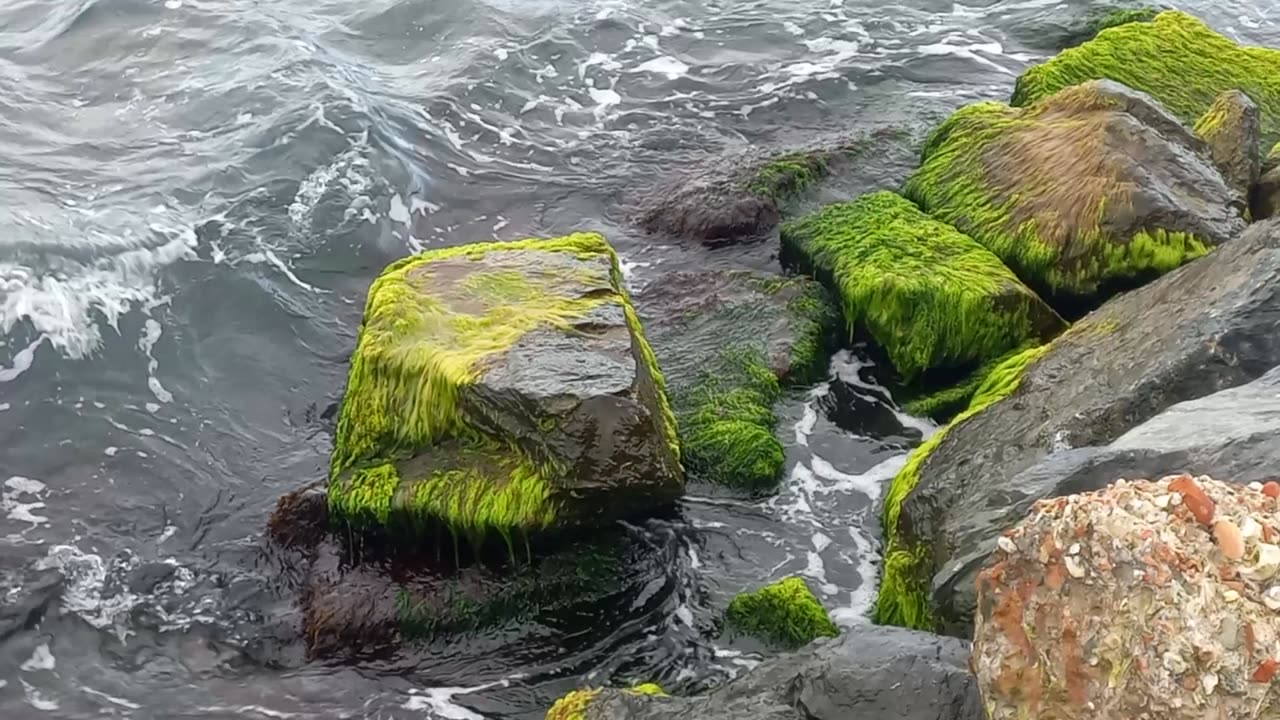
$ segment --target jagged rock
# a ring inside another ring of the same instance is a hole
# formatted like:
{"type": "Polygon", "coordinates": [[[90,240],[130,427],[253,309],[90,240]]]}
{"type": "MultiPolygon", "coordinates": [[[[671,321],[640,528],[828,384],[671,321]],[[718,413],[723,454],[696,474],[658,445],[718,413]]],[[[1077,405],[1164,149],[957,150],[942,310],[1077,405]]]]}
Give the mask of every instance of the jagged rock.
{"type": "Polygon", "coordinates": [[[328,489],[330,522],[401,530],[443,527],[474,542],[501,535],[510,545],[513,535],[603,522],[672,502],[684,488],[676,432],[661,375],[622,285],[616,255],[600,235],[578,234],[556,239],[470,245],[426,252],[391,264],[372,285],[338,423],[328,489]]]}
{"type": "Polygon", "coordinates": [[[848,328],[865,330],[885,351],[900,375],[909,380],[930,369],[975,366],[1025,344],[1049,339],[1065,327],[1064,321],[1005,267],[1001,260],[966,235],[923,214],[911,201],[887,191],[864,196],[853,202],[834,204],[782,227],[783,260],[819,277],[838,294],[848,328]]]}
{"type": "Polygon", "coordinates": [[[1280,717],[1280,701],[1273,697],[1271,683],[1280,664],[1280,587],[1273,584],[1280,565],[1280,528],[1276,520],[1278,486],[1270,492],[1260,483],[1245,487],[1184,474],[1151,480],[1120,480],[1099,491],[1037,502],[1026,519],[1001,535],[991,563],[978,577],[978,616],[974,635],[973,662],[990,720],[1016,720],[1032,717],[1102,720],[1134,718],[1243,720],[1280,717]]]}
{"type": "Polygon", "coordinates": [[[692,698],[645,695],[618,689],[594,692],[574,720],[842,720],[853,718],[912,720],[983,720],[983,713],[974,677],[967,668],[968,644],[962,641],[894,628],[863,626],[848,629],[838,638],[822,639],[798,651],[767,661],[751,672],[704,696],[692,698]]]}
{"type": "Polygon", "coordinates": [[[1212,160],[1222,172],[1229,185],[1244,197],[1248,197],[1251,189],[1259,177],[1261,165],[1260,148],[1260,113],[1258,107],[1249,97],[1239,90],[1229,90],[1221,95],[1195,125],[1195,131],[1208,145],[1212,160]]]}
{"type": "Polygon", "coordinates": [[[1022,109],[987,101],[962,108],[941,125],[927,141],[920,169],[907,181],[904,193],[937,219],[951,224],[989,249],[1051,303],[1090,301],[1098,294],[1153,278],[1203,254],[1234,236],[1244,225],[1245,197],[1230,188],[1209,158],[1206,144],[1147,96],[1111,81],[1094,81],[1067,88],[1022,109]]]}
{"type": "Polygon", "coordinates": [[[784,451],[776,436],[774,407],[784,385],[814,381],[826,371],[830,341],[839,319],[829,296],[815,280],[746,271],[713,271],[661,273],[636,294],[635,304],[665,377],[680,430],[684,463],[692,479],[763,491],[775,486],[783,471],[784,451]]]}
{"type": "Polygon", "coordinates": [[[1009,521],[1006,509],[1045,490],[1017,477],[1053,453],[1065,449],[1105,445],[1173,405],[1253,381],[1280,363],[1280,221],[1261,222],[1207,256],[1140,289],[1112,299],[1011,374],[1004,397],[960,417],[918,450],[891,484],[883,513],[890,542],[877,610],[880,621],[935,627],[964,636],[971,628],[972,602],[961,594],[966,581],[952,575],[981,551],[974,542],[989,542],[1009,521]]]}
{"type": "Polygon", "coordinates": [[[1250,206],[1252,219],[1256,221],[1274,217],[1280,210],[1280,166],[1276,166],[1263,173],[1251,192],[1250,206]]]}
{"type": "Polygon", "coordinates": [[[1221,94],[1231,90],[1241,90],[1260,106],[1264,147],[1269,147],[1280,139],[1280,50],[1243,46],[1216,32],[1199,19],[1179,11],[1170,10],[1160,13],[1153,22],[1130,23],[1108,29],[1083,45],[1063,51],[1046,62],[1029,69],[1018,79],[1011,103],[1016,106],[1030,105],[1071,86],[1097,79],[1110,79],[1150,95],[1189,126],[1206,113],[1221,94]]]}
{"type": "Polygon", "coordinates": [[[1160,477],[1177,471],[1228,477],[1237,482],[1266,481],[1280,476],[1280,403],[1280,367],[1253,382],[1173,406],[1104,446],[1059,451],[1037,464],[992,487],[986,505],[973,504],[948,522],[949,543],[957,549],[933,579],[934,596],[947,617],[955,617],[954,630],[961,633],[976,607],[976,574],[995,548],[997,535],[1026,516],[1034,502],[1044,499],[1098,490],[1120,477],[1160,477]]]}

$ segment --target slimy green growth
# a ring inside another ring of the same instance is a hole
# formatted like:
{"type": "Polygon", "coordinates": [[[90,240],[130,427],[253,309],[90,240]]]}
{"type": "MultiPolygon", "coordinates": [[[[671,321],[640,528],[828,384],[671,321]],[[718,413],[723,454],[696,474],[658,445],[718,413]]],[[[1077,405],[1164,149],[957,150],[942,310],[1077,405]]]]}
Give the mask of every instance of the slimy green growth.
{"type": "Polygon", "coordinates": [[[801,577],[790,577],[752,592],[740,594],[732,600],[726,612],[726,619],[729,625],[740,632],[786,648],[798,648],[820,637],[835,637],[840,633],[824,608],[801,577]]]}
{"type": "Polygon", "coordinates": [[[912,452],[905,465],[895,476],[885,497],[882,513],[883,528],[888,544],[874,615],[875,623],[926,630],[934,628],[935,623],[930,604],[928,590],[932,561],[927,548],[909,543],[902,538],[898,526],[903,502],[920,481],[920,474],[925,461],[942,443],[950,431],[989,407],[1013,394],[1018,388],[1027,369],[1047,353],[1051,345],[1045,345],[1020,352],[997,366],[987,375],[976,391],[967,409],[912,452]]]}
{"type": "MultiPolygon", "coordinates": [[[[604,691],[600,688],[589,688],[571,692],[560,698],[545,715],[545,720],[584,720],[586,711],[591,702],[604,691]]],[[[643,683],[621,691],[632,695],[655,696],[665,696],[666,694],[660,686],[654,683],[643,683]]]]}
{"type": "Polygon", "coordinates": [[[1199,19],[1179,11],[1171,10],[1159,13],[1152,22],[1129,22],[1102,30],[1094,39],[1027,70],[1017,81],[1011,104],[1026,107],[1070,86],[1096,79],[1110,79],[1151,95],[1189,126],[1205,113],[1224,90],[1241,89],[1261,107],[1264,148],[1280,140],[1280,50],[1243,46],[1216,32],[1199,19]]]}
{"type": "Polygon", "coordinates": [[[929,369],[976,365],[1062,327],[1062,321],[993,254],[949,225],[931,219],[909,201],[891,192],[879,192],[848,203],[833,204],[782,227],[783,254],[833,287],[839,298],[849,333],[863,327],[886,352],[896,369],[908,381],[929,369]]]}
{"type": "Polygon", "coordinates": [[[827,175],[828,169],[828,161],[824,153],[818,152],[802,153],[798,152],[781,156],[768,162],[761,167],[747,185],[748,191],[757,196],[770,198],[777,202],[782,202],[804,191],[827,175]]]}

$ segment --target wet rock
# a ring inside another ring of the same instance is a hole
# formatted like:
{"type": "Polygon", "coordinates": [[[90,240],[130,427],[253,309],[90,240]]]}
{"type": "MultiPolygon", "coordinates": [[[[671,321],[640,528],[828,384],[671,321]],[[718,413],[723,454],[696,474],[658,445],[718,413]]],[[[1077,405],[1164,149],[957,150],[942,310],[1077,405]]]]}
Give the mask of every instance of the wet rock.
{"type": "Polygon", "coordinates": [[[636,201],[632,220],[646,232],[700,243],[712,247],[772,239],[786,210],[801,196],[834,178],[839,179],[855,171],[874,187],[896,186],[915,161],[914,147],[906,133],[885,127],[861,136],[823,138],[797,150],[768,155],[753,150],[723,157],[684,175],[664,181],[636,201]]]}
{"type": "Polygon", "coordinates": [[[1245,196],[1230,188],[1209,157],[1206,145],[1149,97],[1112,81],[1093,81],[1065,89],[1022,109],[988,101],[962,108],[937,129],[926,145],[921,168],[907,181],[904,193],[937,219],[951,224],[992,251],[1026,283],[1059,307],[1091,303],[1096,296],[1151,279],[1205,253],[1238,233],[1244,225],[1245,196]]]}
{"type": "Polygon", "coordinates": [[[1251,216],[1255,221],[1274,217],[1280,210],[1280,165],[1263,173],[1253,188],[1250,197],[1250,204],[1251,216]]]}
{"type": "Polygon", "coordinates": [[[981,720],[983,712],[975,680],[967,668],[968,644],[958,640],[892,628],[861,626],[846,630],[839,638],[819,640],[803,649],[765,662],[745,675],[702,697],[686,698],[646,695],[620,690],[604,690],[593,695],[583,710],[582,720],[842,720],[846,718],[892,718],[904,720],[981,720]]]}
{"type": "Polygon", "coordinates": [[[1007,32],[1029,47],[1055,52],[1079,45],[1092,39],[1104,30],[1133,22],[1150,22],[1159,14],[1161,8],[1124,0],[1099,0],[1085,4],[1069,4],[1056,6],[1052,13],[1045,13],[1042,8],[1014,4],[1006,9],[994,8],[989,20],[992,25],[1007,28],[1007,32]]]}
{"type": "Polygon", "coordinates": [[[372,285],[337,428],[327,497],[331,522],[389,529],[441,527],[472,542],[586,524],[599,524],[672,502],[684,489],[675,427],[660,374],[620,280],[616,256],[600,235],[580,234],[549,240],[479,244],[426,252],[391,264],[372,285]]]}
{"type": "Polygon", "coordinates": [[[1072,491],[1106,471],[1107,480],[1133,472],[1163,475],[1168,457],[1199,458],[1211,466],[1196,471],[1218,472],[1217,462],[1230,477],[1263,480],[1261,468],[1242,468],[1234,459],[1266,457],[1269,450],[1247,424],[1265,419],[1270,404],[1225,393],[1217,399],[1235,406],[1216,415],[1213,424],[1198,418],[1169,422],[1156,417],[1174,405],[1231,388],[1257,399],[1274,390],[1245,386],[1280,363],[1280,221],[1260,222],[1209,255],[1145,287],[1114,298],[1049,345],[1015,374],[1005,397],[947,427],[916,453],[893,482],[885,506],[886,526],[893,528],[879,604],[890,608],[909,598],[930,610],[913,618],[881,617],[884,621],[916,623],[967,636],[972,616],[972,574],[989,552],[999,532],[1018,520],[1034,500],[1072,491]],[[1106,456],[1068,454],[1061,451],[1109,444],[1124,454],[1118,466],[1106,456]],[[1159,424],[1160,432],[1126,436],[1147,421],[1159,424]]]}
{"type": "Polygon", "coordinates": [[[848,327],[866,331],[887,353],[896,370],[908,381],[933,368],[976,366],[1026,344],[1049,339],[1066,327],[1061,318],[1004,266],[1000,259],[969,237],[925,215],[913,203],[894,193],[883,191],[846,203],[832,204],[815,213],[788,223],[782,229],[783,261],[815,274],[836,292],[848,327]]]}
{"type": "Polygon", "coordinates": [[[636,307],[664,374],[680,430],[684,463],[691,478],[752,490],[771,490],[780,478],[784,461],[783,447],[776,436],[774,407],[785,385],[809,382],[826,373],[831,339],[837,326],[837,314],[828,294],[812,279],[746,271],[711,270],[660,274],[635,295],[636,307]]]}
{"type": "Polygon", "coordinates": [[[1240,45],[1209,27],[1203,21],[1180,11],[1170,10],[1161,13],[1151,22],[1130,23],[1115,27],[1078,47],[1063,52],[1023,73],[1018,79],[1011,103],[1016,106],[1028,106],[1073,85],[1097,79],[1110,79],[1149,95],[1189,126],[1196,122],[1225,91],[1241,90],[1260,107],[1264,148],[1280,140],[1280,86],[1273,81],[1280,71],[1280,50],[1240,45]]]}
{"type": "Polygon", "coordinates": [[[322,484],[315,484],[287,494],[280,499],[275,510],[269,519],[268,530],[275,542],[286,548],[314,548],[327,533],[329,528],[328,505],[327,493],[322,484]]]}
{"type": "Polygon", "coordinates": [[[1196,123],[1195,131],[1208,145],[1211,158],[1231,187],[1243,196],[1248,197],[1250,190],[1259,177],[1261,165],[1260,132],[1260,112],[1258,107],[1249,97],[1239,90],[1230,90],[1223,93],[1196,123]]]}
{"type": "Polygon", "coordinates": [[[1203,476],[1180,475],[1158,480],[1118,480],[1102,490],[1036,502],[1027,518],[1003,534],[989,566],[977,577],[978,613],[974,635],[973,664],[991,720],[1037,717],[1092,718],[1244,719],[1275,716],[1280,710],[1269,686],[1279,664],[1280,618],[1273,562],[1266,573],[1257,573],[1255,559],[1280,554],[1280,549],[1263,541],[1262,536],[1280,534],[1276,521],[1277,501],[1254,487],[1228,484],[1203,476]],[[1180,499],[1188,489],[1211,499],[1221,515],[1217,529],[1235,529],[1212,533],[1180,499]],[[1246,538],[1239,534],[1241,526],[1256,529],[1246,538]]]}
{"type": "Polygon", "coordinates": [[[24,584],[19,592],[11,592],[6,597],[5,603],[0,604],[0,642],[9,641],[21,633],[36,630],[61,594],[66,579],[60,571],[46,571],[30,582],[24,584]]]}

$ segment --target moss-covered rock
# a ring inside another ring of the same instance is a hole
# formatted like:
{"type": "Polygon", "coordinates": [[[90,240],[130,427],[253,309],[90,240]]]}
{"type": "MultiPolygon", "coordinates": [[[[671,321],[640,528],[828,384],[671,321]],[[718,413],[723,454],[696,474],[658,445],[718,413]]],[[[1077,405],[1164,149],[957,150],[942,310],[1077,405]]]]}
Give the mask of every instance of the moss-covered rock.
{"type": "Polygon", "coordinates": [[[898,372],[909,380],[930,369],[973,366],[1002,355],[1032,339],[1047,338],[1064,328],[1064,322],[989,251],[952,227],[929,218],[911,202],[891,192],[879,192],[848,203],[832,204],[813,214],[784,225],[782,233],[784,262],[796,265],[829,283],[838,295],[849,331],[862,328],[884,349],[898,372]]]}
{"type": "Polygon", "coordinates": [[[1231,187],[1245,197],[1258,179],[1261,167],[1260,136],[1260,116],[1258,107],[1249,97],[1239,90],[1230,90],[1223,93],[1195,124],[1195,133],[1205,141],[1209,148],[1210,156],[1231,187]]]}
{"type": "MultiPolygon", "coordinates": [[[[585,720],[588,708],[592,702],[600,696],[604,689],[600,688],[589,688],[573,691],[558,699],[548,711],[545,716],[545,720],[585,720]]],[[[654,683],[643,683],[633,687],[620,690],[616,692],[635,696],[656,697],[663,697],[667,695],[660,686],[654,683]]]]}
{"type": "Polygon", "coordinates": [[[683,460],[691,478],[751,490],[766,490],[775,487],[783,470],[784,450],[775,433],[775,409],[784,385],[812,381],[827,368],[829,343],[837,324],[837,314],[828,294],[818,283],[804,277],[784,277],[744,271],[712,271],[698,273],[673,273],[661,276],[637,295],[637,307],[666,376],[682,442],[683,460]]]}
{"type": "Polygon", "coordinates": [[[1088,42],[1063,52],[1044,63],[1029,69],[1018,79],[1012,101],[1015,106],[1028,106],[1071,86],[1095,79],[1110,79],[1151,95],[1188,125],[1200,118],[1223,92],[1239,88],[1261,107],[1263,135],[1267,147],[1280,139],[1280,50],[1242,46],[1211,29],[1202,21],[1181,11],[1162,11],[1152,22],[1128,23],[1106,29],[1088,42]]]}
{"type": "Polygon", "coordinates": [[[732,629],[769,643],[788,648],[798,648],[820,637],[836,637],[840,631],[830,619],[826,610],[801,578],[790,577],[752,592],[740,594],[732,600],[726,612],[726,621],[732,629]]]}
{"type": "Polygon", "coordinates": [[[907,387],[895,393],[895,398],[900,392],[905,393],[901,408],[909,414],[918,417],[926,417],[939,422],[947,422],[969,407],[975,395],[982,387],[988,377],[1008,360],[1036,346],[1032,344],[1014,350],[984,363],[975,370],[952,384],[942,384],[939,388],[927,389],[907,387]]]}
{"type": "Polygon", "coordinates": [[[472,541],[516,535],[606,519],[674,500],[683,489],[675,425],[662,377],[621,282],[616,255],[600,235],[578,234],[556,239],[471,245],[423,253],[393,263],[372,283],[338,423],[328,489],[330,521],[346,525],[420,531],[441,526],[472,541]]]}
{"type": "Polygon", "coordinates": [[[913,451],[904,466],[895,476],[885,497],[882,512],[882,520],[887,546],[874,615],[874,622],[917,629],[933,630],[934,622],[928,594],[931,567],[927,548],[902,538],[899,528],[902,503],[919,482],[921,469],[929,455],[942,444],[949,432],[1016,391],[1026,369],[1048,351],[1050,344],[1018,352],[997,365],[986,375],[974,394],[967,409],[913,451]]]}
{"type": "Polygon", "coordinates": [[[1148,97],[1110,81],[1095,81],[1066,89],[1031,106],[1020,109],[989,101],[971,105],[956,112],[934,132],[926,145],[920,169],[907,182],[904,193],[940,221],[950,223],[992,251],[1046,299],[1069,307],[1092,301],[1100,293],[1148,280],[1202,255],[1243,229],[1243,198],[1229,187],[1210,159],[1205,144],[1148,97]]]}

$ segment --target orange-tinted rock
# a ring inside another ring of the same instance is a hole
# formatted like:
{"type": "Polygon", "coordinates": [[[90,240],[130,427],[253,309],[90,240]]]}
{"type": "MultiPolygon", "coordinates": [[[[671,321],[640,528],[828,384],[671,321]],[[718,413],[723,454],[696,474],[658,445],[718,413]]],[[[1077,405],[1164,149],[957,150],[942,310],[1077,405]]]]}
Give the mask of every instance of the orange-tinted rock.
{"type": "Polygon", "coordinates": [[[1240,560],[1245,554],[1245,543],[1239,527],[1236,523],[1228,519],[1220,519],[1214,525],[1214,536],[1220,550],[1226,558],[1233,560],[1240,560]]]}
{"type": "Polygon", "coordinates": [[[1215,502],[1207,496],[1195,479],[1188,475],[1183,475],[1169,483],[1168,490],[1182,494],[1183,502],[1201,524],[1208,525],[1214,516],[1215,502]]]}
{"type": "Polygon", "coordinates": [[[1275,498],[1280,497],[1280,483],[1273,481],[1271,481],[1264,484],[1262,492],[1269,497],[1275,498]]]}

